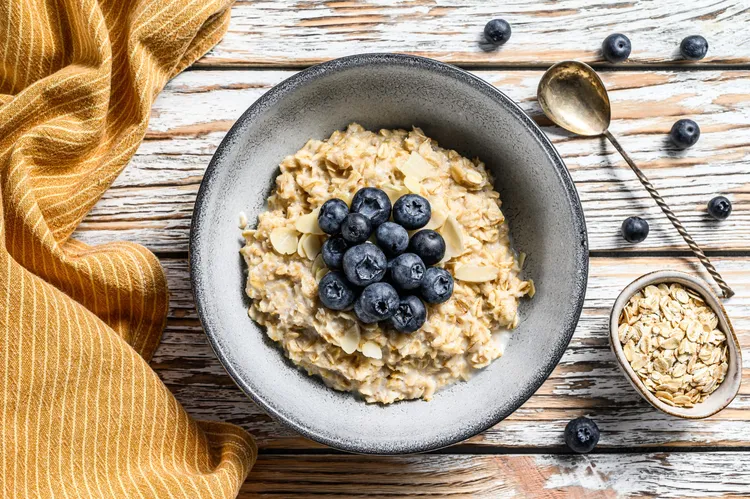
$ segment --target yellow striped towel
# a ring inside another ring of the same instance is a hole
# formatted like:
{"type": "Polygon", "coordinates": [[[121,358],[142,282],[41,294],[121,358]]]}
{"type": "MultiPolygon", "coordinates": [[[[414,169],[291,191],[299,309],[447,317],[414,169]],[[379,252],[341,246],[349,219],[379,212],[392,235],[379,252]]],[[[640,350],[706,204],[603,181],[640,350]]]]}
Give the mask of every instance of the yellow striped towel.
{"type": "Polygon", "coordinates": [[[1,0],[0,7],[0,492],[6,498],[105,498],[222,498],[235,496],[256,457],[256,445],[247,433],[233,425],[193,421],[147,365],[158,343],[169,306],[165,276],[155,256],[137,244],[117,243],[91,247],[70,239],[72,231],[124,167],[144,136],[153,99],[167,81],[198,58],[219,40],[228,27],[230,0],[1,0]]]}

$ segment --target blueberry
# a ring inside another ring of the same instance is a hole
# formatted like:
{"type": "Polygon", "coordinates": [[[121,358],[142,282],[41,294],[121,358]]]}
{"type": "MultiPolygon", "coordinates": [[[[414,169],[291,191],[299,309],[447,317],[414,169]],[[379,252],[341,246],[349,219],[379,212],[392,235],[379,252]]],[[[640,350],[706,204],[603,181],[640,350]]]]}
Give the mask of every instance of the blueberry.
{"type": "Polygon", "coordinates": [[[391,317],[390,322],[393,328],[402,333],[411,333],[419,329],[426,322],[426,308],[420,299],[415,296],[411,295],[401,299],[401,300],[394,315],[391,317]]]}
{"type": "Polygon", "coordinates": [[[639,243],[646,239],[649,233],[649,225],[647,221],[639,217],[629,217],[623,221],[621,228],[622,235],[625,240],[631,243],[639,243]]]}
{"type": "Polygon", "coordinates": [[[337,199],[330,199],[321,206],[318,216],[318,223],[321,229],[328,234],[336,234],[340,231],[342,223],[349,213],[349,209],[347,205],[343,200],[337,199]]]}
{"type": "Polygon", "coordinates": [[[685,59],[694,60],[699,60],[704,58],[708,50],[708,42],[703,36],[697,35],[692,35],[683,39],[680,45],[680,53],[685,59]]]}
{"type": "Polygon", "coordinates": [[[600,434],[596,423],[590,419],[585,417],[580,417],[570,421],[566,426],[564,434],[566,443],[569,448],[575,452],[580,453],[587,453],[592,451],[598,442],[600,434]]]}
{"type": "Polygon", "coordinates": [[[375,244],[365,243],[349,248],[345,253],[343,259],[343,269],[346,276],[351,283],[357,286],[365,286],[381,280],[386,272],[387,260],[384,254],[375,244]]]}
{"type": "Polygon", "coordinates": [[[426,270],[425,266],[420,257],[413,253],[404,253],[393,260],[389,265],[392,281],[397,287],[403,290],[410,290],[419,288],[426,270]]]}
{"type": "Polygon", "coordinates": [[[391,212],[391,202],[385,192],[379,189],[370,187],[366,187],[358,191],[354,196],[352,200],[351,211],[361,214],[369,218],[373,226],[376,227],[385,222],[390,218],[391,212]]]}
{"type": "Polygon", "coordinates": [[[695,121],[688,119],[681,119],[674,123],[670,132],[670,137],[675,146],[681,149],[685,149],[694,145],[698,140],[700,136],[700,128],[695,121]]]}
{"type": "Polygon", "coordinates": [[[407,250],[409,242],[409,235],[405,228],[393,222],[385,222],[376,229],[376,240],[378,245],[388,257],[395,257],[407,250]]]}
{"type": "Polygon", "coordinates": [[[323,261],[325,262],[326,266],[332,269],[341,269],[343,262],[343,257],[348,248],[348,244],[344,238],[340,235],[330,236],[323,244],[321,250],[323,261]]]}
{"type": "Polygon", "coordinates": [[[627,59],[631,52],[631,43],[628,37],[622,34],[616,33],[605,38],[602,45],[602,51],[606,60],[612,63],[618,63],[627,59]]]}
{"type": "Polygon", "coordinates": [[[430,229],[425,229],[416,233],[411,237],[408,249],[410,252],[414,253],[421,258],[425,265],[432,265],[437,263],[444,257],[446,247],[445,242],[440,234],[430,229]]]}
{"type": "Polygon", "coordinates": [[[379,282],[370,285],[365,288],[359,298],[356,302],[354,308],[355,313],[361,322],[366,323],[372,323],[389,319],[395,314],[400,302],[398,294],[392,286],[386,283],[379,282]]]}
{"type": "Polygon", "coordinates": [[[429,201],[423,197],[416,194],[408,194],[399,198],[395,203],[393,207],[393,218],[396,223],[409,230],[414,230],[424,227],[429,221],[431,217],[431,207],[429,201]]]}
{"type": "Polygon", "coordinates": [[[446,270],[434,267],[426,268],[420,288],[423,299],[429,303],[442,303],[448,300],[452,294],[454,285],[454,281],[450,273],[446,270]]]}
{"type": "Polygon", "coordinates": [[[493,19],[486,24],[484,28],[484,35],[487,42],[497,45],[501,45],[507,42],[511,36],[511,27],[509,23],[502,19],[493,19]]]}
{"type": "Polygon", "coordinates": [[[710,216],[717,220],[725,220],[731,214],[732,210],[732,205],[729,199],[723,196],[717,196],[712,198],[708,204],[708,212],[710,216]]]}
{"type": "Polygon", "coordinates": [[[342,273],[338,271],[333,271],[326,274],[321,280],[318,286],[318,295],[320,300],[325,307],[334,310],[344,310],[348,308],[355,302],[356,296],[356,290],[346,279],[342,273]]]}
{"type": "Polygon", "coordinates": [[[372,233],[372,225],[369,218],[359,213],[349,213],[341,224],[341,234],[346,241],[351,244],[357,244],[365,242],[369,238],[372,233]]]}

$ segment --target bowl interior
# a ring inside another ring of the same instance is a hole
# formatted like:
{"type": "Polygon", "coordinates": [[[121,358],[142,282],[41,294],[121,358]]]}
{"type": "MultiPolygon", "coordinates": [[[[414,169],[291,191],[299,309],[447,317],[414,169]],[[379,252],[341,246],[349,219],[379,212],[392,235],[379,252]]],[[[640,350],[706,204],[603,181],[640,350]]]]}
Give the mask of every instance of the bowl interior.
{"type": "Polygon", "coordinates": [[[392,55],[364,55],[337,60],[305,70],[268,92],[240,118],[217,151],[205,175],[195,208],[190,249],[192,283],[200,317],[213,348],[236,383],[268,412],[312,439],[338,448],[363,453],[398,453],[423,451],[449,445],[480,432],[511,413],[537,389],[558,362],[571,337],[581,311],[588,272],[587,236],[581,206],[567,170],[543,133],[512,101],[484,82],[456,68],[426,59],[392,55]],[[384,406],[366,404],[352,395],[334,391],[294,367],[246,314],[248,302],[244,295],[245,267],[238,252],[243,243],[236,223],[242,210],[254,224],[277,175],[280,160],[299,149],[310,138],[323,139],[354,121],[369,129],[421,127],[428,136],[466,156],[481,158],[494,173],[516,250],[526,252],[525,275],[537,283],[537,296],[520,304],[520,326],[514,331],[504,357],[476,375],[470,382],[462,382],[438,392],[431,402],[413,401],[384,406]]]}
{"type": "Polygon", "coordinates": [[[738,393],[741,383],[741,350],[730,320],[720,300],[702,279],[679,271],[665,270],[647,274],[634,281],[624,289],[618,297],[613,307],[610,319],[610,344],[621,368],[631,384],[652,406],[670,415],[691,419],[701,419],[711,416],[726,407],[738,393]],[[719,321],[719,329],[727,336],[728,356],[728,371],[724,381],[706,400],[689,408],[670,406],[656,397],[642,382],[625,357],[618,335],[619,317],[623,309],[633,295],[646,286],[677,282],[699,294],[716,314],[719,321]]]}

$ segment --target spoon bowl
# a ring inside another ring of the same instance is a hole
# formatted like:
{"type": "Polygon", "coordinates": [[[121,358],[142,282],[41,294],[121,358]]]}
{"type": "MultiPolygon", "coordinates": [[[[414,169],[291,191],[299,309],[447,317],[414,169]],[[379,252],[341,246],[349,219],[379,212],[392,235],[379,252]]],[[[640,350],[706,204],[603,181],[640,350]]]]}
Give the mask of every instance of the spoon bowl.
{"type": "Polygon", "coordinates": [[[554,123],[563,128],[574,133],[585,136],[596,136],[601,135],[608,129],[611,118],[611,108],[609,98],[605,86],[595,71],[589,65],[576,61],[563,61],[552,66],[544,75],[540,81],[538,88],[538,100],[544,112],[554,123]]]}
{"type": "Polygon", "coordinates": [[[573,133],[584,136],[605,136],[623,157],[646,189],[721,289],[725,298],[729,298],[735,294],[715,268],[708,258],[646,176],[625,151],[609,129],[611,118],[611,106],[606,88],[596,72],[589,65],[576,61],[563,61],[550,67],[541,78],[537,91],[538,102],[547,117],[557,125],[573,133]]]}

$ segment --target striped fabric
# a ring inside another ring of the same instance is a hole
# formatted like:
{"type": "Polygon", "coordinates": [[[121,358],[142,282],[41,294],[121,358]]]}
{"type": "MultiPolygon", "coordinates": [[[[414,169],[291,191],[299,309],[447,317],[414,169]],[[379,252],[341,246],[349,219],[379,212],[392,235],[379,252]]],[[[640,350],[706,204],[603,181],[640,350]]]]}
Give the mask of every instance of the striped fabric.
{"type": "Polygon", "coordinates": [[[233,425],[193,421],[147,365],[158,343],[168,309],[168,293],[164,274],[155,256],[136,244],[118,243],[90,247],[69,238],[73,230],[124,167],[144,136],[152,102],[167,80],[193,62],[221,38],[229,23],[229,0],[0,0],[0,494],[7,498],[153,498],[222,498],[235,496],[257,455],[250,435],[233,425]]]}

